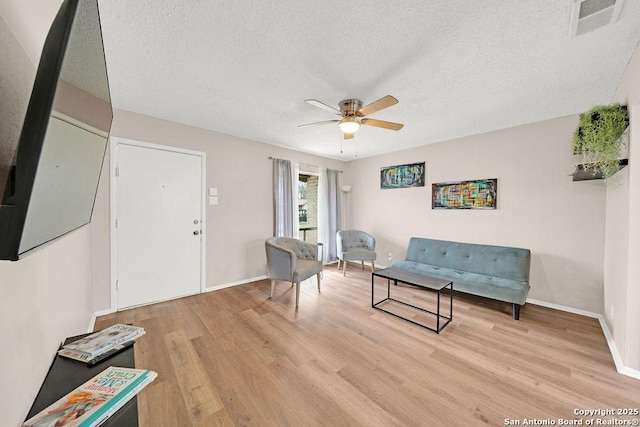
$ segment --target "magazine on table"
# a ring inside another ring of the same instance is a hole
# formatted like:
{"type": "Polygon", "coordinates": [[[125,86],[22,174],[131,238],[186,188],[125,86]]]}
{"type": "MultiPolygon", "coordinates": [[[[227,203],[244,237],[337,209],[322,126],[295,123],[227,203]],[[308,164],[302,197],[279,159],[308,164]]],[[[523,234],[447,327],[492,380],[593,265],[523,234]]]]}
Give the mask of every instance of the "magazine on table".
{"type": "Polygon", "coordinates": [[[97,363],[117,353],[126,349],[134,344],[136,340],[130,340],[114,346],[94,357],[90,357],[84,354],[78,353],[74,351],[70,350],[62,349],[58,350],[58,355],[62,356],[79,361],[92,365],[97,363]]]}
{"type": "Polygon", "coordinates": [[[28,420],[24,422],[23,427],[40,427],[67,426],[90,427],[98,426],[111,416],[142,389],[156,378],[157,373],[150,370],[116,367],[109,367],[46,408],[28,420]]]}
{"type": "Polygon", "coordinates": [[[64,345],[61,351],[65,350],[66,354],[72,352],[78,355],[87,357],[85,359],[91,359],[112,348],[122,343],[133,340],[138,337],[143,335],[145,332],[144,328],[122,324],[117,324],[89,335],[71,343],[64,345]]]}

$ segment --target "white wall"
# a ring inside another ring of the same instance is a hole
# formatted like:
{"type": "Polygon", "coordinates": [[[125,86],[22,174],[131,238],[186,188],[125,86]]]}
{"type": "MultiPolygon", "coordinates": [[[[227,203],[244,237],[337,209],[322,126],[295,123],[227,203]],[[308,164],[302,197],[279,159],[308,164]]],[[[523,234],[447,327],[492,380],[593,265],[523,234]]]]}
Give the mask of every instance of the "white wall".
{"type": "MultiPolygon", "coordinates": [[[[629,143],[635,148],[630,151],[630,162],[632,166],[629,171],[629,240],[627,274],[626,293],[628,309],[626,319],[626,340],[622,356],[626,367],[635,370],[636,376],[640,373],[640,312],[639,308],[640,304],[640,255],[640,165],[631,163],[640,160],[640,86],[636,86],[636,91],[632,100],[631,119],[632,130],[629,143]]],[[[635,79],[640,71],[640,61],[636,60],[635,79]]],[[[640,59],[640,54],[635,56],[640,59]]]]}
{"type": "MultiPolygon", "coordinates": [[[[207,240],[206,251],[207,287],[215,287],[266,275],[266,263],[264,242],[273,232],[272,163],[268,158],[270,156],[333,169],[344,170],[345,163],[245,139],[115,109],[111,135],[124,138],[206,152],[206,186],[218,188],[219,206],[206,206],[206,226],[207,240]]],[[[109,261],[108,214],[108,167],[104,166],[92,227],[95,233],[94,240],[95,304],[95,310],[108,309],[110,304],[108,267],[109,261]]]]}
{"type": "Polygon", "coordinates": [[[628,282],[629,216],[629,166],[609,179],[607,183],[606,198],[605,244],[604,267],[604,314],[616,344],[624,349],[626,339],[627,297],[626,287],[628,282]]]}
{"type": "Polygon", "coordinates": [[[11,30],[20,42],[22,48],[33,64],[38,64],[40,59],[40,54],[50,26],[63,0],[0,0],[0,13],[11,29],[11,30]]]}
{"type": "MultiPolygon", "coordinates": [[[[65,337],[85,332],[92,313],[92,280],[90,243],[91,237],[90,228],[85,226],[62,239],[18,262],[0,261],[0,340],[4,345],[4,351],[0,352],[0,376],[5,386],[0,393],[0,405],[1,423],[8,426],[19,425],[24,419],[42,383],[59,344],[65,337]]],[[[24,74],[31,82],[22,93],[13,93],[15,97],[28,99],[44,39],[59,5],[60,1],[29,0],[25,1],[1,0],[0,5],[0,19],[4,31],[7,27],[22,47],[24,60],[3,64],[3,77],[13,78],[13,73],[4,74],[7,65],[24,67],[19,72],[24,74]]],[[[1,139],[3,146],[8,141],[1,139]]]]}
{"type": "Polygon", "coordinates": [[[457,241],[529,248],[532,252],[530,298],[595,312],[602,312],[605,191],[602,182],[573,182],[569,175],[573,170],[573,157],[571,153],[571,138],[578,121],[577,115],[425,146],[381,156],[354,161],[351,170],[353,188],[349,200],[352,209],[351,226],[371,232],[377,239],[378,263],[388,265],[387,256],[391,250],[395,261],[403,259],[410,236],[415,236],[457,241]],[[486,178],[498,178],[497,210],[431,210],[431,183],[486,178]],[[426,186],[422,188],[379,190],[380,167],[426,161],[426,186]]]}
{"type": "Polygon", "coordinates": [[[60,342],[66,337],[85,332],[92,314],[92,287],[90,243],[91,235],[89,227],[85,226],[62,239],[18,262],[0,261],[0,339],[4,344],[4,350],[0,354],[0,375],[4,384],[11,385],[2,389],[0,400],[0,412],[2,416],[2,425],[18,425],[25,417],[49,368],[60,342]]]}
{"type": "Polygon", "coordinates": [[[640,303],[640,265],[637,261],[640,257],[640,167],[637,163],[640,159],[640,81],[637,77],[640,73],[640,46],[632,57],[615,94],[612,99],[612,103],[627,104],[630,112],[629,166],[610,179],[607,186],[605,265],[605,284],[604,288],[605,316],[614,339],[615,345],[624,365],[639,372],[640,368],[640,303]]]}

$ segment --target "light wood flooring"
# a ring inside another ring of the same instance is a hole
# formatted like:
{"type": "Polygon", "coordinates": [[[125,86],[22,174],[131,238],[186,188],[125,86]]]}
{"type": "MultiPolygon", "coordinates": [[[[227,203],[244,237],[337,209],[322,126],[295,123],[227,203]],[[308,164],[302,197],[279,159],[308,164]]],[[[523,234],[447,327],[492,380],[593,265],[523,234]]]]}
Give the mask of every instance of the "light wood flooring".
{"type": "MultiPolygon", "coordinates": [[[[507,425],[507,420],[596,418],[574,416],[574,409],[640,408],[640,381],[618,374],[598,320],[529,304],[522,308],[520,321],[511,320],[511,305],[458,294],[454,296],[454,320],[439,335],[371,307],[371,272],[350,263],[346,278],[332,266],[326,266],[320,295],[314,278],[302,285],[299,310],[295,311],[295,291],[287,282],[277,282],[273,300],[268,300],[269,280],[110,314],[97,319],[96,330],[117,323],[132,323],[145,328],[147,333],[135,345],[136,366],[158,371],[158,378],[138,395],[140,426],[442,426],[507,425]]],[[[420,304],[434,305],[434,293],[398,287],[391,290],[420,304]]],[[[386,284],[380,281],[375,293],[381,296],[386,284]]],[[[414,319],[427,322],[430,318],[419,313],[414,319]]]]}

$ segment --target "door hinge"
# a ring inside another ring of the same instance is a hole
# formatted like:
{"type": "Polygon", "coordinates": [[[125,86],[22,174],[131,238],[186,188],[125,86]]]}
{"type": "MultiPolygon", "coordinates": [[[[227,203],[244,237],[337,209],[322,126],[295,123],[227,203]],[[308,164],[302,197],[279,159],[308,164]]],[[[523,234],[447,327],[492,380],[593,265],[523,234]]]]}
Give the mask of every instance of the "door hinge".
{"type": "Polygon", "coordinates": [[[115,176],[118,177],[119,177],[119,168],[120,167],[116,166],[115,171],[115,176]]]}
{"type": "Polygon", "coordinates": [[[116,217],[115,222],[115,228],[118,228],[118,220],[116,217]]]}
{"type": "Polygon", "coordinates": [[[120,281],[116,280],[116,290],[120,289],[119,288],[119,282],[120,281]]]}

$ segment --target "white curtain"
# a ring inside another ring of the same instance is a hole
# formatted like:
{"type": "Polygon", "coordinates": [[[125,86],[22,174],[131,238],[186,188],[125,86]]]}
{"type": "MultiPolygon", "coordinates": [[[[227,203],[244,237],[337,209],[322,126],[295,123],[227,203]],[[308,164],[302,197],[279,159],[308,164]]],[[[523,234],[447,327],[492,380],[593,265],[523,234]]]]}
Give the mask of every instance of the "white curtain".
{"type": "Polygon", "coordinates": [[[341,216],[339,176],[340,171],[322,168],[320,170],[318,196],[318,242],[323,244],[323,261],[325,264],[337,260],[336,235],[337,231],[341,229],[340,220],[341,216]]]}
{"type": "Polygon", "coordinates": [[[299,239],[299,206],[298,191],[299,169],[299,163],[291,161],[291,170],[292,188],[293,194],[292,196],[294,212],[293,219],[293,237],[299,239]]]}
{"type": "Polygon", "coordinates": [[[297,192],[298,170],[298,164],[287,160],[277,159],[273,159],[273,186],[274,208],[274,236],[281,236],[298,238],[298,203],[297,192]]]}

